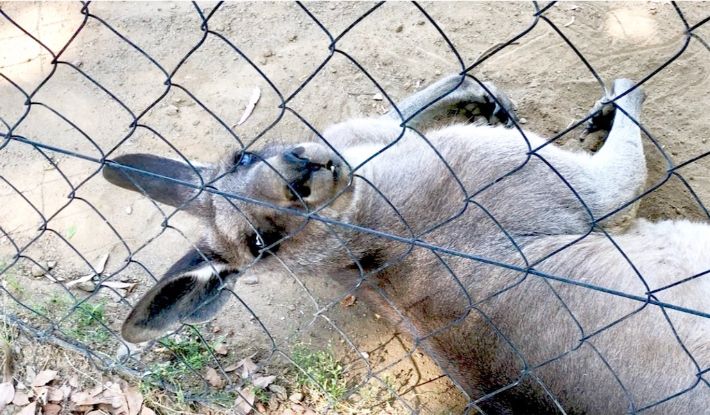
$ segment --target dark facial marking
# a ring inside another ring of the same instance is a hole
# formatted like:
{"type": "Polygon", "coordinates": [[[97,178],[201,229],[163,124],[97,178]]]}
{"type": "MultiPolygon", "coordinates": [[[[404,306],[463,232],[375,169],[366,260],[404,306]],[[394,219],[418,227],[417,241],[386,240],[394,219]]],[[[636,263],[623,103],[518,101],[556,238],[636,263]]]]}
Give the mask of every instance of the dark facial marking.
{"type": "Polygon", "coordinates": [[[249,248],[252,255],[257,258],[264,248],[268,248],[267,253],[273,253],[277,252],[279,248],[279,244],[275,244],[284,237],[284,230],[278,227],[260,230],[259,232],[253,234],[248,237],[247,242],[249,248]]]}

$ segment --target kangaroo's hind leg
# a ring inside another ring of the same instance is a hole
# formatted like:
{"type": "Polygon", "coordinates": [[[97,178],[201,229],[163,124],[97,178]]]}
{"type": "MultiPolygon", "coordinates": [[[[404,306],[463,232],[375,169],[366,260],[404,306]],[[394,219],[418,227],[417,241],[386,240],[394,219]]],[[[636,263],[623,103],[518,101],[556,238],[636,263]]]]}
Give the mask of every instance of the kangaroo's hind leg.
{"type": "MultiPolygon", "coordinates": [[[[611,128],[603,146],[592,156],[582,153],[571,153],[555,147],[550,147],[547,151],[543,149],[540,154],[551,162],[574,188],[590,209],[596,220],[603,217],[631,202],[640,192],[646,181],[646,164],[638,121],[645,96],[640,87],[615,101],[616,105],[610,104],[602,105],[598,103],[593,110],[597,115],[591,119],[591,127],[599,129],[611,128]]],[[[626,79],[618,79],[613,82],[612,96],[617,96],[633,87],[634,82],[626,79]]],[[[624,210],[625,215],[615,215],[612,221],[602,221],[605,227],[625,224],[630,215],[634,214],[634,205],[624,210]],[[617,219],[622,219],[622,223],[618,223],[617,219]]]]}

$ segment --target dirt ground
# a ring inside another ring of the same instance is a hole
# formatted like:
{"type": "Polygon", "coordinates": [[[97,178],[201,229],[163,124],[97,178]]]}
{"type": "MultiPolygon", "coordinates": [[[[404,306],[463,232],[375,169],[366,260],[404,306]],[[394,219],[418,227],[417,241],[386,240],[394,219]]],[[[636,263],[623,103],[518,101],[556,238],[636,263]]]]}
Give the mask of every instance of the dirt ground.
{"type": "MultiPolygon", "coordinates": [[[[28,114],[24,96],[11,83],[0,77],[0,132],[19,122],[12,134],[83,155],[84,159],[10,140],[0,149],[0,252],[5,312],[19,314],[34,327],[49,328],[47,321],[18,307],[14,298],[56,320],[67,314],[67,307],[88,297],[105,305],[105,326],[115,331],[135,300],[201,235],[198,222],[182,213],[170,217],[167,229],[161,225],[172,210],[137,195],[110,186],[101,178],[96,161],[112,150],[111,156],[140,151],[210,163],[258,137],[257,148],[272,142],[300,142],[313,136],[307,125],[290,112],[279,108],[329,56],[329,37],[297,3],[229,3],[219,6],[208,27],[225,38],[212,35],[175,71],[170,89],[163,81],[201,40],[200,19],[191,3],[91,3],[89,10],[146,53],[140,53],[97,19],[91,18],[59,59],[67,64],[53,65],[50,54],[0,15],[0,72],[29,93],[51,75],[34,96],[28,114]],[[90,273],[109,254],[103,275],[123,284],[94,294],[74,287],[68,290],[51,278],[72,281],[90,273]],[[243,125],[235,126],[256,86],[262,96],[251,117],[243,125]],[[131,118],[147,111],[134,132],[131,118]],[[16,249],[32,242],[16,261],[16,249]],[[52,268],[47,278],[37,267],[52,268]],[[227,129],[205,110],[224,120],[227,129]],[[77,70],[83,71],[101,86],[90,81],[77,70]],[[48,219],[44,233],[37,230],[48,219]]],[[[367,405],[352,403],[354,413],[409,413],[460,413],[467,402],[450,381],[419,351],[362,303],[328,305],[343,293],[321,276],[284,274],[261,276],[250,284],[238,283],[234,290],[244,304],[233,300],[224,314],[201,330],[207,338],[226,343],[229,352],[218,357],[225,366],[253,354],[275,374],[289,365],[275,350],[288,352],[296,344],[331,350],[345,366],[352,386],[365,379],[368,366],[382,381],[378,387],[393,390],[402,398],[378,397],[367,405]]],[[[427,15],[411,3],[386,3],[364,18],[337,42],[337,53],[287,105],[318,130],[347,118],[383,114],[389,107],[369,78],[353,63],[361,64],[396,102],[448,73],[461,71],[461,65],[429,17],[440,26],[467,67],[485,51],[527,29],[534,20],[532,3],[436,3],[421,3],[427,15]]],[[[603,91],[581,60],[545,19],[540,21],[525,35],[471,72],[498,85],[513,98],[526,129],[551,137],[585,115],[603,91]]],[[[608,86],[614,78],[643,79],[684,47],[684,25],[670,3],[561,2],[543,14],[574,44],[608,86]]],[[[692,38],[682,54],[644,85],[647,97],[641,121],[653,138],[645,137],[650,188],[664,179],[668,165],[653,140],[676,165],[709,152],[706,110],[710,104],[710,63],[708,47],[692,38]]],[[[710,161],[704,157],[678,170],[694,193],[675,175],[641,201],[640,217],[708,219],[697,200],[710,207],[710,161]]],[[[83,22],[80,3],[0,3],[1,10],[55,53],[60,51],[83,22]]],[[[367,2],[312,2],[304,6],[335,38],[375,5],[367,2]]],[[[707,2],[681,2],[679,6],[691,26],[710,14],[707,2]]],[[[568,148],[589,149],[598,144],[576,129],[558,140],[568,148]]],[[[82,339],[92,347],[113,357],[121,342],[111,334],[105,340],[82,339]]],[[[154,353],[128,365],[140,371],[165,356],[154,353]]],[[[59,327],[68,332],[77,323],[68,317],[59,327]]],[[[708,39],[709,24],[696,32],[708,39]]],[[[199,3],[207,14],[216,4],[199,3]]],[[[355,400],[366,400],[360,388],[355,400]]]]}

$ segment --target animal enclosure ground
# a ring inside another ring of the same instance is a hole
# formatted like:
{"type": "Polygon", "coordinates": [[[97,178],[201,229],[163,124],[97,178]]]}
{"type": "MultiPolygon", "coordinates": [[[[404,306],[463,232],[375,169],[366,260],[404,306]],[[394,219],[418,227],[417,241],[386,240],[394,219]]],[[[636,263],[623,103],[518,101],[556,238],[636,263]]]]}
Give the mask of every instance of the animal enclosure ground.
{"type": "MultiPolygon", "coordinates": [[[[295,143],[312,138],[312,130],[294,114],[280,109],[281,98],[290,97],[311,74],[318,73],[288,104],[317,131],[348,118],[380,115],[390,108],[379,90],[348,57],[338,52],[317,72],[328,56],[330,40],[309,15],[295,3],[228,3],[220,5],[208,24],[213,33],[202,44],[201,20],[191,3],[92,3],[88,8],[170,73],[195,45],[201,44],[173,76],[171,89],[157,66],[97,19],[91,18],[60,58],[69,64],[54,65],[49,54],[11,23],[0,16],[0,72],[28,92],[52,75],[32,100],[37,103],[12,133],[97,159],[118,145],[113,155],[140,152],[212,163],[240,147],[228,128],[245,144],[257,138],[257,149],[272,143],[295,143]],[[245,123],[237,125],[255,88],[261,91],[261,99],[245,123]],[[133,131],[131,115],[145,112],[140,127],[133,131]],[[194,98],[201,102],[227,124],[222,126],[194,98]],[[108,96],[107,90],[126,105],[125,109],[108,96]],[[243,55],[229,47],[225,39],[237,46],[243,55]],[[79,71],[85,72],[101,86],[89,81],[79,71]]],[[[112,358],[122,345],[115,333],[134,302],[198,239],[201,225],[181,211],[162,225],[172,210],[135,194],[112,187],[98,173],[99,164],[12,140],[0,149],[0,225],[6,234],[0,240],[4,309],[39,330],[55,327],[66,336],[112,358]],[[97,268],[109,284],[95,292],[97,268]],[[36,239],[16,262],[15,249],[36,239]],[[38,231],[44,217],[49,219],[46,232],[38,231]]],[[[422,352],[354,297],[338,302],[344,291],[320,275],[292,275],[286,272],[238,282],[234,290],[245,304],[232,300],[225,313],[199,331],[216,353],[194,349],[190,342],[197,341],[188,327],[166,349],[185,347],[184,355],[203,377],[216,357],[224,368],[248,358],[269,363],[261,375],[278,375],[275,384],[285,385],[289,394],[305,392],[305,401],[280,400],[277,410],[268,403],[278,393],[267,388],[261,404],[281,414],[293,404],[321,411],[328,401],[316,391],[327,388],[331,397],[339,391],[341,379],[348,389],[377,372],[379,380],[370,379],[338,409],[355,413],[409,413],[407,405],[424,413],[459,413],[468,401],[422,352]],[[296,375],[290,362],[274,349],[300,353],[324,382],[315,387],[296,375]]],[[[513,98],[526,129],[551,137],[585,116],[603,91],[571,47],[545,22],[540,20],[530,32],[471,72],[481,79],[493,81],[513,98]]],[[[685,42],[683,25],[671,3],[565,2],[556,4],[544,13],[572,42],[607,83],[622,76],[638,81],[673,57],[685,42]]],[[[461,67],[447,43],[426,15],[410,3],[385,3],[366,16],[340,39],[336,46],[362,65],[395,102],[461,67]]],[[[693,38],[682,54],[643,86],[647,96],[641,120],[677,165],[710,151],[706,110],[710,104],[710,62],[707,46],[693,38]]],[[[530,3],[465,3],[439,2],[420,4],[451,41],[467,67],[490,48],[515,36],[532,23],[534,10],[530,3]]],[[[57,53],[67,43],[84,19],[80,3],[0,3],[3,12],[57,53]]],[[[220,396],[218,387],[205,391],[203,381],[158,345],[128,367],[141,373],[148,370],[183,383],[181,393],[201,397],[217,408],[230,406],[235,396],[220,396]]],[[[708,219],[705,213],[681,181],[674,176],[641,200],[638,215],[649,219],[672,218],[708,219]]],[[[364,2],[313,2],[305,5],[330,33],[339,34],[376,5],[364,2]]],[[[0,117],[12,126],[25,113],[25,99],[12,84],[0,78],[0,117]]],[[[681,169],[702,204],[710,203],[709,160],[702,158],[681,169]]],[[[650,140],[644,138],[651,187],[666,175],[666,162],[650,140]]],[[[600,140],[577,129],[563,136],[558,143],[568,148],[593,151],[600,140]]],[[[707,2],[678,4],[691,26],[710,15],[707,2]]],[[[198,3],[207,15],[216,3],[198,3]]],[[[709,33],[707,24],[699,30],[701,36],[709,33]]]]}

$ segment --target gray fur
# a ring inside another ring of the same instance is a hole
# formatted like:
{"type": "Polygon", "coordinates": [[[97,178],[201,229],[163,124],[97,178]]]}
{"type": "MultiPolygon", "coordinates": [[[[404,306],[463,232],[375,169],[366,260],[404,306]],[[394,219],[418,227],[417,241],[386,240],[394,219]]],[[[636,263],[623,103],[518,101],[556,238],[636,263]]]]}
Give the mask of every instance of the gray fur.
{"type": "MultiPolygon", "coordinates": [[[[548,413],[613,414],[633,412],[686,389],[692,390],[642,413],[699,414],[710,408],[710,390],[706,380],[698,380],[696,363],[702,370],[710,366],[710,322],[703,318],[650,305],[515,270],[533,270],[642,297],[648,292],[710,268],[710,225],[680,221],[649,222],[630,218],[632,207],[597,225],[610,229],[619,224],[626,230],[611,235],[617,247],[592,222],[632,201],[645,184],[646,168],[638,125],[618,111],[606,143],[596,154],[574,153],[549,144],[530,154],[546,141],[533,133],[500,127],[460,124],[425,132],[428,142],[411,129],[403,129],[397,112],[378,119],[351,120],[328,128],[323,135],[342,158],[316,139],[301,145],[299,152],[315,166],[306,181],[308,197],[295,197],[293,184],[304,179],[303,167],[281,154],[286,149],[265,153],[265,161],[234,170],[232,158],[206,174],[218,189],[292,209],[315,210],[322,216],[406,238],[413,238],[450,250],[507,264],[508,268],[383,238],[245,202],[212,195],[202,213],[209,226],[204,243],[230,268],[245,273],[279,272],[283,265],[267,255],[255,262],[247,240],[256,231],[282,234],[268,245],[290,268],[330,277],[349,288],[361,284],[356,294],[411,335],[474,401],[519,379],[520,385],[482,401],[477,407],[494,414],[544,414],[548,413]],[[361,166],[353,175],[350,170],[399,137],[399,141],[361,166]],[[676,334],[696,361],[692,360],[677,341],[676,334]],[[336,172],[322,167],[332,163],[336,172]]],[[[450,90],[456,92],[432,105],[411,122],[419,128],[452,106],[460,108],[492,100],[476,82],[453,75],[410,97],[399,106],[404,119],[450,90]]],[[[710,279],[700,278],[657,293],[657,300],[704,311],[710,294],[710,279]]],[[[616,102],[637,121],[644,95],[637,89],[616,102]]],[[[154,327],[175,328],[175,319],[142,315],[141,320],[152,320],[150,329],[132,340],[155,337],[154,327]]],[[[491,120],[515,116],[507,97],[486,83],[507,110],[489,114],[491,120]]],[[[619,94],[634,85],[630,80],[617,80],[612,93],[619,94]]],[[[133,334],[142,332],[134,317],[125,323],[133,334]]],[[[181,316],[193,314],[193,309],[180,311],[181,316]]]]}

